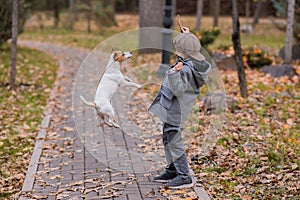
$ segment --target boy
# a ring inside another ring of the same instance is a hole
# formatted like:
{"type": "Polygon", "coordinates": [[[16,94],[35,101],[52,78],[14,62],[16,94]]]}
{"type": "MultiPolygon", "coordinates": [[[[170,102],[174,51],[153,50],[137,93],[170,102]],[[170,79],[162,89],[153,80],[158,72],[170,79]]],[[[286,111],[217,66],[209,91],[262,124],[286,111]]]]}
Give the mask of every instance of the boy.
{"type": "Polygon", "coordinates": [[[164,122],[163,129],[163,141],[166,158],[168,165],[165,172],[161,176],[154,177],[154,181],[166,183],[169,188],[179,188],[192,187],[193,183],[189,173],[189,169],[182,137],[183,124],[191,111],[195,100],[200,93],[199,89],[208,79],[208,74],[212,66],[206,61],[204,56],[200,53],[201,45],[198,38],[194,34],[190,33],[188,28],[182,27],[182,32],[174,38],[173,42],[176,50],[177,62],[167,70],[163,83],[158,94],[149,108],[149,111],[152,112],[164,122]]]}

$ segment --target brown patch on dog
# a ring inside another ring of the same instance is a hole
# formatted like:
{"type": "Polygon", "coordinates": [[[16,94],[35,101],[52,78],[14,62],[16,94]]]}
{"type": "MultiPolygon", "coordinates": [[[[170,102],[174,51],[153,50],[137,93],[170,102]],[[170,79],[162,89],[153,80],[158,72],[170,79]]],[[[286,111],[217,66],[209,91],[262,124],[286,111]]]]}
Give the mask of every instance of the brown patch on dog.
{"type": "Polygon", "coordinates": [[[114,54],[114,60],[118,61],[119,62],[123,61],[125,58],[125,57],[122,51],[115,51],[114,54]]]}

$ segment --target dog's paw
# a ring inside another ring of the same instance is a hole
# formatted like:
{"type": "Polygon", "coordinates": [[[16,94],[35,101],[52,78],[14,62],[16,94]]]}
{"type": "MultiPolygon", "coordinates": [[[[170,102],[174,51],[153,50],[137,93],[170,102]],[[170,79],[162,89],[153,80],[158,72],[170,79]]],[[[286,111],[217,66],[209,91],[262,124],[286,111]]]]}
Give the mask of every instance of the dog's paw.
{"type": "Polygon", "coordinates": [[[143,87],[141,85],[137,85],[137,88],[140,89],[143,87]]]}
{"type": "Polygon", "coordinates": [[[113,124],[115,128],[119,128],[121,127],[117,124],[115,123],[113,124]]]}

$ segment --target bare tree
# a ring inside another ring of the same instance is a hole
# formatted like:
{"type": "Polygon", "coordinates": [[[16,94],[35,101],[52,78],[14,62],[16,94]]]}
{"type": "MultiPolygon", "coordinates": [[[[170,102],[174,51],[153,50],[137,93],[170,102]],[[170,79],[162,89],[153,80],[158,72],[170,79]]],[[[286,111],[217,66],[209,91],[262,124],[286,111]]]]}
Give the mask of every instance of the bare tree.
{"type": "Polygon", "coordinates": [[[146,0],[140,0],[139,3],[139,13],[140,19],[139,24],[141,28],[146,27],[162,27],[163,15],[163,11],[164,1],[160,0],[150,0],[152,1],[146,0]]]}
{"type": "MultiPolygon", "coordinates": [[[[159,0],[139,0],[139,24],[140,28],[153,27],[162,27],[163,23],[164,5],[165,1],[159,0]]],[[[157,32],[153,32],[152,36],[151,34],[150,36],[149,31],[148,29],[140,29],[139,34],[139,53],[159,52],[159,49],[155,49],[143,48],[149,46],[149,44],[154,44],[161,43],[162,39],[161,33],[157,32]]],[[[171,2],[173,1],[169,0],[167,1],[171,2]]]]}
{"type": "Polygon", "coordinates": [[[69,10],[70,20],[69,27],[72,31],[73,29],[73,27],[75,19],[75,1],[73,0],[69,0],[69,10]]]}
{"type": "Polygon", "coordinates": [[[203,10],[203,0],[198,0],[197,3],[197,8],[196,23],[195,30],[198,31],[200,31],[201,25],[201,21],[203,10]]]}
{"type": "Polygon", "coordinates": [[[294,16],[294,12],[295,0],[288,0],[288,6],[287,21],[286,36],[285,53],[285,57],[284,62],[287,63],[291,63],[292,57],[292,51],[293,33],[294,16]]]}
{"type": "Polygon", "coordinates": [[[177,11],[176,7],[177,5],[177,1],[176,0],[172,0],[172,19],[174,19],[176,15],[177,11]]]}
{"type": "Polygon", "coordinates": [[[253,20],[253,27],[255,27],[255,25],[259,23],[259,20],[260,10],[263,2],[260,0],[258,0],[256,3],[255,8],[253,20]]]}
{"type": "Polygon", "coordinates": [[[242,52],[240,38],[240,25],[238,12],[237,5],[237,0],[232,0],[232,25],[233,29],[232,38],[233,45],[234,47],[235,55],[234,55],[237,66],[237,70],[238,74],[239,82],[240,93],[243,98],[244,96],[244,98],[248,96],[246,79],[244,67],[242,57],[242,52]]]}
{"type": "Polygon", "coordinates": [[[213,15],[214,21],[213,25],[214,27],[218,27],[218,22],[220,7],[220,0],[214,0],[214,8],[213,15]]]}
{"type": "Polygon", "coordinates": [[[59,18],[60,11],[59,0],[54,0],[53,3],[55,4],[53,4],[54,20],[54,28],[58,28],[59,20],[60,22],[60,16],[59,18]]]}
{"type": "Polygon", "coordinates": [[[250,0],[246,0],[245,12],[246,14],[246,25],[249,26],[250,24],[249,25],[250,11],[250,0]]]}
{"type": "Polygon", "coordinates": [[[15,87],[16,66],[17,52],[17,45],[18,27],[18,0],[13,0],[13,4],[12,21],[12,33],[11,52],[11,59],[10,76],[10,80],[9,84],[11,89],[14,89],[15,87]]]}
{"type": "Polygon", "coordinates": [[[87,32],[90,33],[91,33],[91,20],[92,16],[91,15],[92,7],[91,0],[86,0],[86,3],[88,8],[88,12],[86,13],[87,21],[87,32]]]}

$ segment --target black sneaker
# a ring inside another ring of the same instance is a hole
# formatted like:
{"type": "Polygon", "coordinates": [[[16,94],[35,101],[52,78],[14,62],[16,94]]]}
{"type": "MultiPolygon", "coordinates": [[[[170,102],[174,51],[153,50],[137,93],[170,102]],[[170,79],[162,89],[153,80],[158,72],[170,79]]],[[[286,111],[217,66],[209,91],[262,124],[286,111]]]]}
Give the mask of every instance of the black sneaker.
{"type": "Polygon", "coordinates": [[[174,179],[177,175],[177,173],[175,172],[170,172],[167,170],[166,172],[158,176],[154,177],[154,179],[153,179],[155,182],[166,183],[174,179]]]}
{"type": "Polygon", "coordinates": [[[178,175],[178,176],[175,177],[172,181],[167,183],[166,186],[171,189],[190,188],[193,187],[194,184],[191,178],[192,177],[183,178],[183,177],[178,175]]]}

